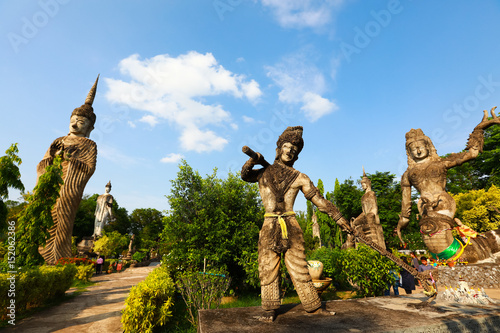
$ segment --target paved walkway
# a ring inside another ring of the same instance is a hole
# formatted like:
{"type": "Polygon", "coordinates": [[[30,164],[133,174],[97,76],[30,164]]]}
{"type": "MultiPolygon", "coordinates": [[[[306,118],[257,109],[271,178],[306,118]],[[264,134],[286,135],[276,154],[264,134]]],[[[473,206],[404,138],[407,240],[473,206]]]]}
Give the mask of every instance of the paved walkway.
{"type": "Polygon", "coordinates": [[[127,297],[132,286],[136,285],[150,273],[154,267],[129,268],[121,273],[106,274],[94,276],[91,281],[99,282],[96,285],[89,287],[87,291],[62,304],[39,312],[16,323],[14,327],[6,328],[2,331],[9,332],[38,333],[53,332],[63,333],[76,332],[121,333],[121,311],[124,307],[124,302],[127,297]]]}

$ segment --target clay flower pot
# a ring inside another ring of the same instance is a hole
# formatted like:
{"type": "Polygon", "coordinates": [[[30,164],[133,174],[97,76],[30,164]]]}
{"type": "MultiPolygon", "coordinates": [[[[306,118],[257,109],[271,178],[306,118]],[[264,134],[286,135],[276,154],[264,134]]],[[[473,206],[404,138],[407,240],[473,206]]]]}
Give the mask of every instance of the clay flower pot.
{"type": "Polygon", "coordinates": [[[309,273],[312,279],[315,280],[320,280],[323,270],[323,264],[321,261],[313,260],[312,260],[307,262],[308,263],[308,267],[309,273]]]}

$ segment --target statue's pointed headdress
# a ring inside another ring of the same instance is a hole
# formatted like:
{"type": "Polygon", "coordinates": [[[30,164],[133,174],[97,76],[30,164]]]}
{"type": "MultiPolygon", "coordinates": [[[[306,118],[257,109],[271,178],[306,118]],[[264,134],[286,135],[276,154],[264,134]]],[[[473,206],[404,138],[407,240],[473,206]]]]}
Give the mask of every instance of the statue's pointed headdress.
{"type": "Polygon", "coordinates": [[[362,166],[363,172],[363,176],[361,182],[367,182],[371,184],[371,182],[370,178],[368,178],[365,172],[364,166],[362,166]]]}
{"type": "Polygon", "coordinates": [[[109,187],[111,190],[112,185],[111,187],[111,183],[109,180],[105,187],[109,187]]]}
{"type": "Polygon", "coordinates": [[[90,90],[85,100],[85,103],[81,106],[80,107],[73,110],[72,115],[76,115],[83,116],[90,120],[93,127],[93,124],[94,126],[96,120],[96,116],[93,110],[92,106],[96,93],[97,86],[99,78],[99,74],[94,84],[90,90]]]}
{"type": "Polygon", "coordinates": [[[365,166],[362,166],[363,174],[363,180],[369,180],[369,179],[366,174],[364,167],[365,166]]]}

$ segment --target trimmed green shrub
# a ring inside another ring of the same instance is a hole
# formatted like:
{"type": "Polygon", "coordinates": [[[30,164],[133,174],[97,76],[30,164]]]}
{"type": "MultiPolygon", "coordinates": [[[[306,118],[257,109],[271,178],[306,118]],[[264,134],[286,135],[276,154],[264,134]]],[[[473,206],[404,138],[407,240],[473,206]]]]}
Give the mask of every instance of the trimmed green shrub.
{"type": "Polygon", "coordinates": [[[64,295],[71,285],[77,271],[76,267],[71,264],[61,266],[43,266],[21,271],[16,274],[0,274],[0,304],[0,319],[3,320],[7,319],[7,307],[10,303],[10,299],[15,299],[16,315],[19,315],[27,309],[42,306],[48,302],[64,295]],[[15,284],[11,284],[14,288],[10,287],[12,279],[7,279],[15,276],[15,284]],[[15,294],[10,295],[12,289],[15,294]]]}
{"type": "Polygon", "coordinates": [[[75,268],[77,268],[77,272],[75,276],[75,278],[79,280],[84,282],[88,282],[93,275],[94,271],[94,265],[80,265],[75,268]]]}
{"type": "Polygon", "coordinates": [[[150,333],[156,327],[165,325],[168,320],[172,315],[173,297],[175,290],[174,284],[166,267],[161,266],[154,269],[143,282],[132,288],[128,297],[125,302],[125,308],[122,312],[121,322],[125,333],[133,332],[150,333]]]}

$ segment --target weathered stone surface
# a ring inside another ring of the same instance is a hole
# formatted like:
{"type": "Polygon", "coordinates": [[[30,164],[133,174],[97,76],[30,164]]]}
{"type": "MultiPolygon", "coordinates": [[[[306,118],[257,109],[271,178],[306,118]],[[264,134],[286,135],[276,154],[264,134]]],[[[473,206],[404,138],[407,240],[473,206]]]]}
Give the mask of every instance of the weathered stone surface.
{"type": "Polygon", "coordinates": [[[500,248],[497,229],[497,237],[493,234],[474,238],[472,230],[467,230],[458,219],[454,219],[457,205],[451,195],[446,192],[447,170],[476,158],[483,149],[484,141],[484,130],[489,127],[500,123],[500,119],[494,114],[495,107],[491,111],[492,119],[488,120],[488,115],[486,110],[483,118],[470,135],[464,152],[450,154],[445,157],[440,157],[430,138],[424,134],[421,129],[411,129],[406,135],[406,148],[408,160],[408,167],[401,179],[402,197],[402,206],[400,218],[397,228],[397,232],[402,242],[401,230],[408,225],[412,205],[411,192],[412,185],[420,195],[417,206],[420,214],[419,225],[424,243],[434,258],[456,260],[459,255],[470,263],[487,258],[493,253],[498,252],[500,248]],[[464,247],[455,240],[452,234],[452,229],[457,226],[461,227],[460,231],[469,236],[473,236],[469,246],[464,247]]]}
{"type": "Polygon", "coordinates": [[[438,288],[448,287],[457,288],[458,286],[459,278],[462,277],[468,283],[470,288],[500,288],[500,267],[498,263],[483,263],[485,264],[458,266],[452,268],[444,266],[438,267],[439,275],[438,288]]]}
{"type": "MultiPolygon", "coordinates": [[[[363,169],[363,176],[361,182],[362,187],[365,192],[361,199],[362,213],[357,217],[351,219],[350,223],[352,228],[358,233],[363,234],[382,249],[386,250],[384,234],[383,233],[383,228],[380,222],[377,200],[375,192],[371,188],[371,180],[366,175],[364,168],[363,169]]],[[[355,238],[352,234],[348,234],[346,242],[342,246],[342,248],[351,248],[357,246],[355,238]]]]}
{"type": "Polygon", "coordinates": [[[54,264],[60,257],[71,257],[71,239],[76,212],[82,197],[85,186],[95,170],[96,165],[97,149],[96,143],[88,138],[93,129],[96,118],[92,106],[98,81],[96,80],[86,99],[85,104],[73,111],[70,120],[69,135],[55,139],[37,166],[37,177],[45,173],[46,167],[51,164],[56,156],[62,157],[63,184],[60,190],[60,196],[51,212],[54,223],[53,227],[49,230],[50,236],[44,247],[38,250],[48,264],[54,264]]]}
{"type": "Polygon", "coordinates": [[[101,195],[97,199],[95,214],[95,224],[93,237],[102,237],[102,230],[105,225],[109,221],[113,219],[112,209],[112,205],[114,200],[113,196],[109,193],[112,187],[110,180],[105,187],[105,193],[101,195]]]}
{"type": "Polygon", "coordinates": [[[419,310],[407,305],[419,304],[427,298],[422,293],[397,297],[384,297],[324,302],[323,304],[327,311],[335,311],[336,315],[321,315],[305,313],[301,305],[290,304],[284,305],[278,310],[275,322],[261,322],[255,319],[263,311],[258,307],[225,309],[217,310],[202,310],[199,314],[199,333],[241,332],[277,333],[288,332],[434,332],[500,332],[500,306],[496,305],[483,306],[461,305],[439,302],[433,306],[419,310]]]}
{"type": "Polygon", "coordinates": [[[324,199],[307,175],[295,170],[293,166],[304,145],[302,134],[303,130],[301,126],[287,128],[278,138],[276,150],[276,156],[273,164],[268,163],[261,154],[253,152],[249,147],[243,147],[243,151],[251,157],[242,167],[241,178],[245,181],[254,183],[258,181],[260,193],[265,211],[265,219],[259,235],[258,251],[259,255],[259,275],[261,286],[262,304],[263,310],[273,310],[280,307],[279,271],[281,259],[283,254],[284,261],[300,299],[306,311],[314,311],[320,307],[320,300],[309,275],[304,248],[304,242],[302,230],[296,219],[293,209],[294,203],[299,191],[321,211],[327,214],[341,226],[348,228],[348,224],[339,211],[330,201],[324,199]],[[254,169],[255,165],[261,165],[262,168],[254,169]]]}

